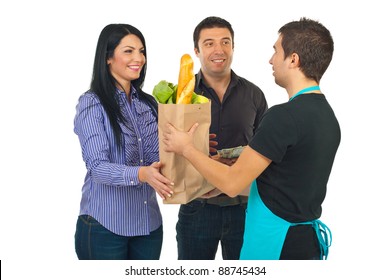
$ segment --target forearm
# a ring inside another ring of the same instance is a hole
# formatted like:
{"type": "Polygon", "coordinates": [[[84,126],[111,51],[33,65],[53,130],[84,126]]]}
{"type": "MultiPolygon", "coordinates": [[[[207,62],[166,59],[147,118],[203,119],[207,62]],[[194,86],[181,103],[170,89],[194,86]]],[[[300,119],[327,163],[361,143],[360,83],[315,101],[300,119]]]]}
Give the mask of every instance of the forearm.
{"type": "Polygon", "coordinates": [[[240,179],[236,172],[232,167],[217,161],[204,154],[192,146],[188,146],[183,152],[183,156],[191,163],[208,182],[217,188],[231,197],[234,197],[239,194],[247,187],[240,179]]]}
{"type": "Polygon", "coordinates": [[[239,195],[244,196],[249,196],[251,184],[247,186],[239,195]]]}

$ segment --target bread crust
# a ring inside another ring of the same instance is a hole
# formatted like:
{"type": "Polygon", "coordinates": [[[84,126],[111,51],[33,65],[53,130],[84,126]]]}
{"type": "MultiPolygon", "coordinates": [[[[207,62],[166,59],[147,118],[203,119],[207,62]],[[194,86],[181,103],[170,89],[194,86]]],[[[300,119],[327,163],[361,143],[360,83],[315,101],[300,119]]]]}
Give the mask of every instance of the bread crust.
{"type": "Polygon", "coordinates": [[[195,85],[195,76],[193,70],[194,64],[193,60],[189,54],[184,54],[181,58],[179,75],[177,87],[177,91],[176,104],[190,104],[195,85]]]}

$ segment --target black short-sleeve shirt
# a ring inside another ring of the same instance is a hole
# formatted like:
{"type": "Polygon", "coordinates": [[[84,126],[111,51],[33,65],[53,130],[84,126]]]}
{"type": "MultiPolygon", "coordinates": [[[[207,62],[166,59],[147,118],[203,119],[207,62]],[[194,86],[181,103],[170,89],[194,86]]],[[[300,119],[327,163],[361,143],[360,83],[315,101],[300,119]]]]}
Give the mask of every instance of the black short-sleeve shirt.
{"type": "Polygon", "coordinates": [[[321,216],[321,205],[325,197],[327,184],[341,136],[339,124],[333,111],[323,94],[303,94],[289,102],[271,107],[265,114],[254,137],[248,146],[273,161],[257,180],[259,194],[267,207],[276,215],[290,222],[298,222],[316,219],[321,216]]]}

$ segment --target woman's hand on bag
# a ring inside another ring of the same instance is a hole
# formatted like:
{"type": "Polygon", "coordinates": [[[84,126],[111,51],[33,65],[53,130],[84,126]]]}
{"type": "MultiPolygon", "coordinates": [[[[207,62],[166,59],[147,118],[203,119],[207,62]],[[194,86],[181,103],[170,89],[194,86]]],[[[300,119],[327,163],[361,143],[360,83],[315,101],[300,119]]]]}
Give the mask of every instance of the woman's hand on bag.
{"type": "Polygon", "coordinates": [[[173,191],[172,187],[174,183],[160,173],[160,169],[162,165],[160,162],[155,162],[148,166],[142,166],[139,170],[139,180],[142,182],[147,182],[158,194],[162,199],[167,199],[165,198],[170,197],[173,195],[173,191]]]}
{"type": "Polygon", "coordinates": [[[190,149],[194,147],[193,144],[193,135],[199,124],[195,123],[188,132],[186,132],[178,131],[174,126],[169,123],[168,122],[165,126],[165,130],[163,132],[163,143],[165,144],[164,151],[169,152],[174,152],[181,155],[184,153],[185,149],[190,149]]]}

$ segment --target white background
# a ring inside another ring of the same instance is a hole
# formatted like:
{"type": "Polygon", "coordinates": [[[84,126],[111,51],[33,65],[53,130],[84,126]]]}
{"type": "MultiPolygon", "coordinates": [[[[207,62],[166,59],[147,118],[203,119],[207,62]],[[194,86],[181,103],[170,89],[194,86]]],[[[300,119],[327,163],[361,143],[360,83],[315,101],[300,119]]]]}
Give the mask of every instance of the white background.
{"type": "Polygon", "coordinates": [[[388,167],[388,94],[387,13],[382,1],[339,1],[327,4],[322,1],[232,1],[228,0],[166,1],[118,1],[38,1],[3,1],[0,5],[0,64],[1,175],[0,180],[0,256],[4,279],[55,279],[64,277],[106,279],[125,279],[124,269],[131,265],[155,267],[177,266],[183,265],[196,268],[226,265],[267,266],[266,279],[278,279],[286,277],[305,279],[339,276],[363,276],[384,275],[388,257],[386,192],[388,167]],[[335,51],[332,63],[321,81],[321,88],[334,109],[342,128],[342,138],[328,186],[328,191],[321,220],[332,229],[333,241],[327,262],[228,262],[220,260],[205,262],[177,262],[175,234],[178,206],[161,204],[164,221],[164,241],[161,260],[156,262],[81,262],[77,260],[74,248],[74,233],[85,170],[77,137],[73,132],[73,119],[78,98],[89,86],[96,43],[101,29],[109,23],[129,23],[139,28],[145,36],[148,50],[148,68],[144,90],[151,93],[153,86],[163,79],[176,82],[178,78],[179,60],[182,54],[190,53],[195,61],[195,72],[200,66],[194,54],[192,38],[193,30],[199,21],[210,15],[220,16],[230,21],[235,31],[235,53],[232,67],[236,73],[252,81],[263,90],[270,106],[287,100],[286,91],[275,85],[269,60],[273,52],[272,47],[278,36],[277,31],[285,23],[304,16],[321,21],[332,33],[335,43],[335,51]]]}

